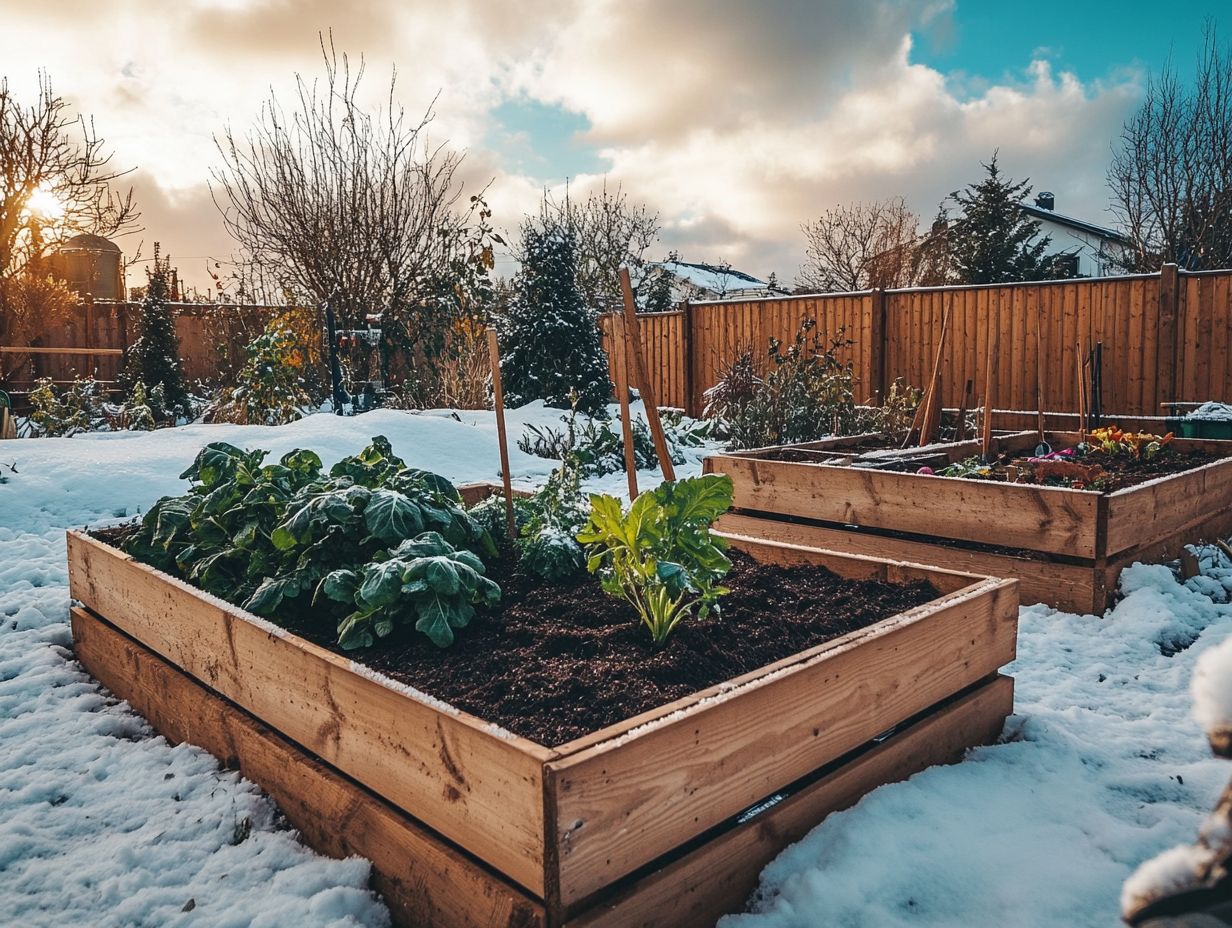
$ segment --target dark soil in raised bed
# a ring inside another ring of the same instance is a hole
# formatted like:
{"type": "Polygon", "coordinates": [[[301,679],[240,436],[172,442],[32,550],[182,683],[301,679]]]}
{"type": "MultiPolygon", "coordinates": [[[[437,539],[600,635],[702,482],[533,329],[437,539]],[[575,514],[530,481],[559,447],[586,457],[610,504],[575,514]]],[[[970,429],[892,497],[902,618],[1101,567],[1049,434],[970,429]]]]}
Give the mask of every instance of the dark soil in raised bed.
{"type": "MultiPolygon", "coordinates": [[[[1101,478],[1097,490],[1102,493],[1111,493],[1160,478],[1199,468],[1220,459],[1218,455],[1201,450],[1181,450],[1168,446],[1150,459],[1108,455],[1100,451],[1094,451],[1077,460],[1086,465],[1099,464],[1106,474],[1101,478]]],[[[992,479],[1004,481],[1005,475],[995,470],[992,479]]]]}
{"type": "Polygon", "coordinates": [[[493,564],[487,573],[503,588],[499,607],[479,611],[449,649],[438,649],[413,630],[400,630],[378,648],[344,652],[335,647],[332,628],[292,628],[297,633],[508,730],[547,746],[556,746],[935,599],[940,594],[926,581],[906,585],[845,579],[819,567],[782,567],[758,564],[747,555],[732,552],[733,567],[725,584],[733,591],[722,599],[722,614],[702,621],[684,619],[662,649],[656,649],[630,606],[605,594],[592,576],[584,575],[571,586],[553,586],[522,570],[511,556],[493,564]]]}

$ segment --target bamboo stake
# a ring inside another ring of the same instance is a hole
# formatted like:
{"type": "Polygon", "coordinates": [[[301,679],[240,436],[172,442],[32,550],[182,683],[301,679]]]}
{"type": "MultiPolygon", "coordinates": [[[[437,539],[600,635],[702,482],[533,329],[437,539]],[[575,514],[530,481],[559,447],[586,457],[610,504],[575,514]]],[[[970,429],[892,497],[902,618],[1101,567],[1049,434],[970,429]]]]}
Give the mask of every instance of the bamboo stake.
{"type": "Polygon", "coordinates": [[[930,444],[932,433],[940,423],[941,396],[941,366],[950,320],[951,306],[947,306],[943,317],[941,331],[931,379],[930,379],[926,406],[920,429],[920,446],[930,444]]]}
{"type": "Polygon", "coordinates": [[[674,469],[659,416],[656,400],[647,372],[641,346],[639,323],[628,270],[623,266],[619,272],[624,304],[625,342],[633,356],[638,389],[644,404],[647,420],[664,477],[668,481],[675,481],[674,469]]]}
{"type": "Polygon", "coordinates": [[[1037,421],[1039,444],[1045,447],[1045,417],[1043,399],[1043,358],[1041,333],[1043,318],[1041,313],[1036,320],[1036,327],[1035,338],[1037,355],[1036,360],[1036,383],[1037,421]]]}
{"type": "Polygon", "coordinates": [[[972,378],[968,378],[965,383],[962,399],[958,411],[958,421],[956,429],[956,440],[960,442],[965,441],[966,431],[965,417],[970,406],[973,396],[974,382],[972,378]]]}
{"type": "Polygon", "coordinates": [[[637,475],[629,401],[629,390],[628,386],[625,327],[625,317],[618,314],[613,317],[613,345],[617,382],[615,386],[619,403],[625,462],[630,500],[635,500],[638,495],[637,475]]]}
{"type": "Polygon", "coordinates": [[[506,515],[506,529],[508,538],[513,539],[516,534],[515,519],[505,421],[503,389],[500,367],[500,357],[497,336],[494,328],[487,328],[487,335],[493,383],[494,407],[497,426],[506,515]]]}
{"type": "Polygon", "coordinates": [[[990,462],[992,442],[992,397],[994,364],[999,340],[999,329],[995,321],[988,335],[986,350],[986,364],[984,396],[983,395],[984,408],[982,425],[981,448],[982,460],[986,463],[990,462]]]}

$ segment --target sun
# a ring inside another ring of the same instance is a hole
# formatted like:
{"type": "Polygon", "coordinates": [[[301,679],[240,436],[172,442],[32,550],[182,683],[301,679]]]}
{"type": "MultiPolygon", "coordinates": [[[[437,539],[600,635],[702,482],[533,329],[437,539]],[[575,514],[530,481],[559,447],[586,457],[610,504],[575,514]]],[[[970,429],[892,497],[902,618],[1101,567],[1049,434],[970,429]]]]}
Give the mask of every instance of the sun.
{"type": "Polygon", "coordinates": [[[31,194],[26,203],[26,211],[33,216],[41,220],[53,222],[63,217],[65,213],[65,206],[62,200],[51,189],[44,185],[40,185],[31,194]]]}

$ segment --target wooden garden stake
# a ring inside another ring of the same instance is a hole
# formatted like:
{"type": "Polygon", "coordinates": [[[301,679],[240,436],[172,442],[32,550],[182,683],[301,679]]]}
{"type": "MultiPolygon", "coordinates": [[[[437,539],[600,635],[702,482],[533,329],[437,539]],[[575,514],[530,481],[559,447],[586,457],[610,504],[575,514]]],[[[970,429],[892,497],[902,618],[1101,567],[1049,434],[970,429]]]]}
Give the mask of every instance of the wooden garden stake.
{"type": "Polygon", "coordinates": [[[487,335],[493,383],[494,405],[496,419],[505,504],[507,536],[512,540],[516,535],[515,520],[505,422],[503,390],[500,367],[499,347],[496,333],[493,328],[487,328],[487,335]]]}
{"type": "Polygon", "coordinates": [[[930,379],[926,405],[920,428],[920,447],[929,444],[933,439],[933,435],[939,426],[941,415],[941,367],[945,344],[948,333],[951,306],[947,306],[943,317],[941,331],[931,379],[930,379]]]}
{"type": "Polygon", "coordinates": [[[974,380],[969,377],[966,381],[960,405],[958,411],[958,420],[956,432],[956,440],[960,442],[964,441],[966,436],[965,417],[973,399],[974,380]]]}
{"type": "Polygon", "coordinates": [[[636,462],[630,413],[625,328],[625,317],[618,314],[613,317],[613,351],[616,362],[614,366],[617,380],[615,386],[619,403],[625,462],[630,500],[636,500],[638,493],[636,462]]]}
{"type": "Polygon", "coordinates": [[[984,404],[981,443],[981,459],[986,463],[990,462],[992,442],[992,398],[994,362],[998,346],[999,328],[994,324],[989,330],[986,349],[986,360],[985,383],[983,400],[984,404]]]}
{"type": "Polygon", "coordinates": [[[637,386],[643,402],[649,427],[664,477],[668,481],[675,481],[674,469],[659,416],[656,400],[648,375],[641,346],[639,326],[628,268],[622,267],[619,272],[624,304],[624,342],[633,356],[633,369],[637,379],[637,386]]]}

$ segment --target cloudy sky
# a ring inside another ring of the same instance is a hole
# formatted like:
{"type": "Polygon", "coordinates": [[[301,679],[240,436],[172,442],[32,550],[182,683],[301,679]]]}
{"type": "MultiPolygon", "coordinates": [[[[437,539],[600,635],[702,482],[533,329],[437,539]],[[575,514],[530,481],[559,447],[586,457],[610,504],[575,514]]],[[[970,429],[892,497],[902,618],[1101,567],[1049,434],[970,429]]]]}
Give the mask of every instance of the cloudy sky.
{"type": "Polygon", "coordinates": [[[835,203],[901,194],[928,219],[943,195],[980,175],[979,162],[997,148],[1006,171],[1056,193],[1058,211],[1107,222],[1104,173],[1112,140],[1141,97],[1146,77],[1172,54],[1183,73],[1190,71],[1205,17],[1217,14],[1219,3],[1169,3],[1166,18],[1156,3],[980,0],[488,0],[55,0],[0,0],[0,71],[19,94],[29,94],[42,67],[62,93],[92,117],[122,166],[131,166],[146,230],[120,243],[129,252],[158,239],[189,281],[205,284],[206,259],[234,252],[205,185],[217,157],[212,138],[228,125],[243,133],[271,92],[286,98],[297,74],[320,74],[319,32],[332,29],[337,48],[365,56],[374,95],[396,65],[401,101],[420,111],[439,93],[432,136],[467,152],[464,169],[472,190],[488,181],[497,225],[511,230],[547,187],[569,180],[574,192],[607,179],[661,213],[663,251],[677,247],[687,261],[727,261],[750,273],[793,279],[804,256],[799,225],[835,203]]]}

